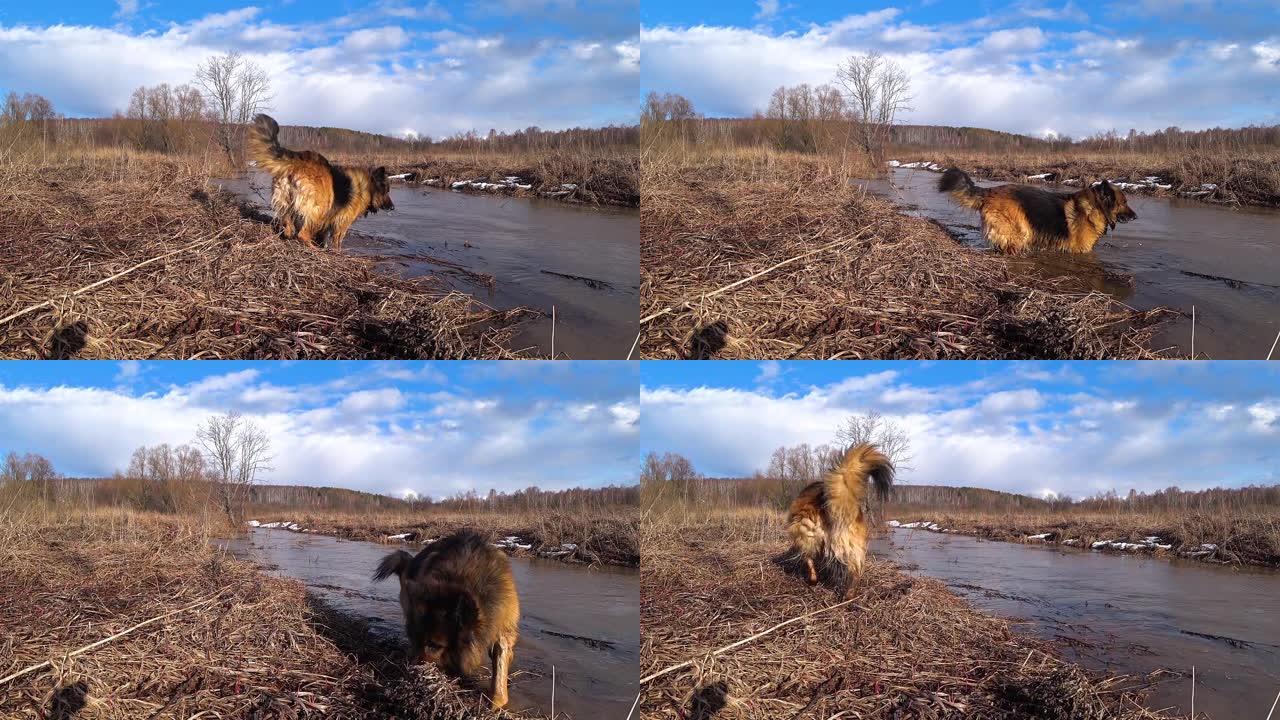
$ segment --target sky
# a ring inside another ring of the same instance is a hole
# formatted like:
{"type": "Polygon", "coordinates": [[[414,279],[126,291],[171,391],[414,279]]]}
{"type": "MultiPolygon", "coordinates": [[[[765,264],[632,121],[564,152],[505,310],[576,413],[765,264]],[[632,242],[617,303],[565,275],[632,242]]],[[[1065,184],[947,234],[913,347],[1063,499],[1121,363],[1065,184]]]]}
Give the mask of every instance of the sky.
{"type": "Polygon", "coordinates": [[[643,0],[641,10],[642,91],[683,93],[707,117],[746,116],[767,106],[770,92],[780,85],[832,83],[837,65],[851,54],[879,50],[910,73],[914,110],[899,118],[908,123],[983,127],[1026,134],[1084,136],[1109,130],[1224,127],[1280,123],[1280,3],[1255,0],[1129,0],[1108,3],[1071,0],[867,3],[766,0],[713,3],[643,0]]]}
{"type": "Polygon", "coordinates": [[[271,0],[115,1],[60,0],[56,2],[0,3],[0,92],[37,92],[69,117],[108,116],[127,107],[130,94],[137,86],[191,82],[198,64],[211,55],[238,50],[268,71],[274,93],[271,109],[282,124],[333,126],[391,134],[415,133],[440,137],[462,131],[513,130],[533,126],[549,129],[635,123],[638,112],[638,0],[271,0]]]}
{"type": "Polygon", "coordinates": [[[688,457],[699,472],[712,477],[742,477],[766,468],[772,450],[782,445],[831,443],[837,427],[849,416],[878,411],[908,432],[914,460],[898,474],[901,483],[980,487],[1039,496],[1068,495],[1076,499],[1112,490],[1122,495],[1177,486],[1183,490],[1280,483],[1280,364],[1255,363],[1111,362],[775,362],[719,361],[712,363],[642,362],[640,445],[642,452],[675,452],[688,457]]]}
{"type": "Polygon", "coordinates": [[[50,459],[58,471],[70,477],[101,477],[126,468],[132,451],[140,445],[191,443],[200,424],[213,415],[236,410],[266,431],[271,443],[274,469],[259,478],[264,483],[341,487],[400,496],[409,491],[438,498],[470,490],[556,489],[637,483],[638,368],[634,364],[603,362],[213,362],[0,362],[0,452],[36,452],[50,459]]]}

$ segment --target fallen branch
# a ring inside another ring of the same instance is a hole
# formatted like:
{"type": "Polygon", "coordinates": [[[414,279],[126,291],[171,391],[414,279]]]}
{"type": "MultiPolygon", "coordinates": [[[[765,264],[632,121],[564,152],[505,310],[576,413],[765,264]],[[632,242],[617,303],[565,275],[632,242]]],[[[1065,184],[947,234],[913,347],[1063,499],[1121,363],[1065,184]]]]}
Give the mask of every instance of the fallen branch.
{"type": "Polygon", "coordinates": [[[686,299],[658,312],[648,315],[640,320],[640,324],[644,325],[650,321],[675,311],[677,308],[687,306],[696,300],[704,300],[721,294],[758,278],[793,262],[833,248],[843,244],[847,244],[860,239],[870,230],[871,226],[867,226],[851,237],[834,241],[816,249],[784,260],[761,271],[723,287],[705,293],[695,298],[686,299]]]}
{"type": "MultiPolygon", "coordinates": [[[[854,600],[846,600],[841,602],[779,623],[761,632],[711,652],[701,657],[715,657],[736,648],[749,643],[773,632],[783,627],[821,613],[854,603],[854,600]]],[[[641,678],[640,684],[644,685],[650,681],[674,671],[692,665],[697,659],[682,662],[641,678]]],[[[857,609],[866,612],[866,608],[858,605],[857,609]]]]}
{"type": "MultiPolygon", "coordinates": [[[[91,644],[65,654],[59,657],[71,658],[85,653],[107,644],[134,631],[163,619],[210,603],[218,599],[218,594],[170,612],[139,623],[125,630],[91,644]]],[[[0,685],[40,669],[50,666],[53,661],[44,661],[0,679],[0,685]]]]}
{"type": "Polygon", "coordinates": [[[128,268],[118,273],[73,291],[28,307],[0,319],[0,326],[42,308],[51,306],[58,299],[75,297],[107,284],[134,271],[168,257],[194,249],[202,245],[209,244],[220,240],[228,228],[223,228],[213,238],[197,241],[181,248],[146,260],[128,268]]]}

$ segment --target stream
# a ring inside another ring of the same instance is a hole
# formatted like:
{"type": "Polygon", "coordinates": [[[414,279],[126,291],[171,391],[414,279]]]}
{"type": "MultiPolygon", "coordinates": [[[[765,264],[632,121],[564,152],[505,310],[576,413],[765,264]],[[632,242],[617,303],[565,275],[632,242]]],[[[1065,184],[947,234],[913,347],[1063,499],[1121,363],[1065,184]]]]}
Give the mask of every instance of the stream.
{"type": "MultiPolygon", "coordinates": [[[[393,183],[391,196],[396,210],[371,214],[355,222],[343,245],[343,253],[372,257],[404,278],[432,274],[451,287],[499,310],[523,305],[546,312],[546,317],[526,322],[509,344],[512,349],[532,348],[551,355],[552,310],[555,306],[555,353],[575,359],[625,359],[637,334],[639,307],[639,213],[633,209],[573,205],[553,200],[470,193],[393,183]],[[493,277],[492,285],[476,275],[493,277]]],[[[249,175],[219,181],[221,187],[270,211],[270,178],[257,170],[249,175]]]]}
{"type": "MultiPolygon", "coordinates": [[[[638,691],[639,645],[639,573],[633,569],[602,566],[587,568],[551,560],[510,558],[521,606],[520,633],[509,681],[509,711],[531,710],[551,715],[552,665],[555,669],[555,716],[583,720],[626,717],[638,691]]],[[[302,534],[280,529],[252,528],[247,536],[223,543],[233,555],[254,561],[273,575],[296,579],[335,609],[369,620],[372,629],[407,645],[397,579],[375,582],[370,578],[378,562],[398,546],[302,534]]],[[[488,687],[488,666],[467,686],[482,690],[488,687]]],[[[408,545],[406,549],[415,554],[422,546],[408,545]]]]}
{"type": "MultiPolygon", "coordinates": [[[[1073,277],[1080,289],[1101,291],[1141,311],[1163,305],[1186,315],[1167,320],[1152,339],[1152,349],[1174,348],[1181,354],[1191,355],[1192,305],[1195,309],[1195,355],[1219,359],[1264,359],[1280,330],[1280,209],[1250,207],[1231,208],[1180,198],[1167,199],[1127,192],[1128,203],[1138,216],[1134,221],[1116,227],[1101,238],[1091,254],[1037,252],[1014,258],[1015,264],[1029,274],[1045,277],[1073,277]]],[[[985,249],[978,212],[957,205],[935,188],[941,175],[926,170],[893,168],[888,179],[859,182],[864,188],[902,203],[911,215],[936,220],[967,245],[985,249]]],[[[1050,191],[1075,192],[1077,187],[1042,185],[1050,191]]],[[[1004,184],[974,179],[984,188],[1004,184]]]]}
{"type": "Polygon", "coordinates": [[[1093,669],[1140,676],[1162,667],[1185,675],[1169,675],[1147,696],[1148,707],[1190,714],[1192,665],[1196,670],[1196,713],[1218,720],[1248,717],[1264,718],[1280,688],[1280,572],[1261,569],[1233,568],[1192,561],[988,541],[967,536],[894,528],[888,538],[872,541],[873,553],[899,563],[906,571],[939,579],[984,611],[1021,620],[1035,634],[1058,642],[1067,657],[1093,669]]]}

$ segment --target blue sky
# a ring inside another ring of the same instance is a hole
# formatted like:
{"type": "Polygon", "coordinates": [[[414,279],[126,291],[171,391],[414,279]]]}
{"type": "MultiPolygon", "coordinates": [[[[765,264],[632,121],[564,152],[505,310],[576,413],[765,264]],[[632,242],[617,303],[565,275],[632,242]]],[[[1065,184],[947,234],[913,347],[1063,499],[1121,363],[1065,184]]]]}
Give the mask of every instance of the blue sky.
{"type": "Polygon", "coordinates": [[[135,86],[190,82],[197,65],[210,55],[238,49],[269,72],[275,95],[273,109],[283,123],[339,126],[386,133],[416,132],[438,137],[465,130],[513,130],[535,125],[549,129],[635,122],[639,73],[637,0],[498,0],[490,2],[427,0],[295,0],[167,2],[121,0],[109,2],[6,3],[0,6],[0,91],[37,92],[49,97],[57,109],[70,116],[107,116],[126,105],[135,86]]]}
{"type": "Polygon", "coordinates": [[[104,476],[127,466],[130,454],[139,445],[190,443],[198,426],[209,416],[236,409],[265,429],[271,438],[275,460],[264,482],[345,487],[397,495],[409,490],[438,497],[472,489],[510,491],[534,485],[547,489],[635,483],[637,469],[638,369],[635,364],[602,362],[552,363],[470,362],[126,362],[80,361],[72,363],[25,361],[0,364],[0,452],[37,452],[51,459],[58,470],[69,476],[104,476]]]}
{"type": "Polygon", "coordinates": [[[708,116],[745,116],[767,105],[769,93],[779,85],[832,83],[838,63],[850,54],[878,50],[903,66],[911,76],[915,99],[904,121],[927,124],[970,125],[1031,134],[1060,133],[1078,137],[1111,129],[1119,131],[1280,123],[1280,5],[1273,2],[1204,0],[1068,1],[859,3],[774,0],[710,3],[644,0],[641,10],[642,90],[681,92],[708,116]]]}
{"type": "Polygon", "coordinates": [[[831,443],[838,425],[850,415],[878,411],[901,425],[911,437],[915,458],[900,478],[904,483],[975,486],[1031,494],[1059,493],[1079,497],[1106,491],[1148,491],[1176,485],[1184,489],[1280,483],[1280,366],[1256,363],[963,362],[791,362],[641,363],[641,451],[678,452],[690,458],[701,472],[714,476],[744,476],[766,466],[772,449],[782,445],[831,443]]]}

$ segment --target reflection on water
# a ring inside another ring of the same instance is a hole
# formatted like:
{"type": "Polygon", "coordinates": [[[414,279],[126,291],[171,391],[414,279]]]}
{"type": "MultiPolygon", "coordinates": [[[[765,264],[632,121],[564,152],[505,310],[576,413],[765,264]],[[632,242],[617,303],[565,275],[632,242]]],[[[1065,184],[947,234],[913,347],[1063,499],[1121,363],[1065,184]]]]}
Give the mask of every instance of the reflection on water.
{"type": "MultiPolygon", "coordinates": [[[[639,645],[639,579],[636,570],[608,567],[587,569],[553,561],[512,558],[511,565],[521,603],[520,637],[516,650],[510,689],[510,710],[533,709],[549,715],[551,703],[552,665],[556,669],[555,707],[557,715],[581,720],[625,717],[638,691],[639,645]]],[[[272,574],[298,579],[333,608],[369,620],[373,629],[403,642],[404,628],[396,578],[375,584],[370,578],[378,561],[396,547],[256,527],[248,537],[227,542],[230,552],[256,561],[272,574]]],[[[477,686],[487,688],[487,668],[477,686]]],[[[421,547],[409,546],[408,551],[416,553],[421,547]]]]}
{"type": "Polygon", "coordinates": [[[1196,667],[1196,710],[1219,720],[1240,717],[1264,717],[1280,686],[1280,572],[1261,570],[1242,570],[1201,563],[989,541],[963,536],[894,528],[889,539],[873,542],[874,552],[906,566],[908,570],[942,580],[984,610],[1026,620],[1034,632],[1047,638],[1065,640],[1067,655],[1090,667],[1140,675],[1161,667],[1188,674],[1160,684],[1148,699],[1150,708],[1176,707],[1180,713],[1190,713],[1190,667],[1196,667]]]}
{"type": "MultiPolygon", "coordinates": [[[[408,187],[396,183],[391,192],[396,211],[382,212],[357,220],[344,243],[344,252],[375,257],[402,276],[414,277],[432,273],[454,287],[499,310],[522,305],[545,311],[548,317],[528,324],[512,342],[512,348],[534,347],[549,355],[551,348],[551,310],[555,306],[555,351],[579,359],[625,359],[638,330],[639,296],[639,216],[634,210],[577,206],[555,201],[472,194],[429,188],[408,187]],[[475,274],[493,277],[492,286],[475,274]]],[[[270,179],[257,171],[249,176],[220,181],[223,188],[265,206],[269,205],[270,179]]]]}
{"type": "MultiPolygon", "coordinates": [[[[1152,343],[1156,349],[1171,347],[1184,354],[1190,354],[1191,312],[1195,306],[1196,355],[1224,359],[1259,359],[1265,357],[1280,328],[1280,210],[1265,208],[1226,208],[1189,200],[1154,198],[1129,193],[1128,200],[1139,219],[1117,227],[1102,238],[1092,254],[1036,253],[1015,260],[1016,265],[1037,276],[1074,278],[1081,288],[1105,292],[1138,309],[1166,306],[1187,315],[1165,324],[1152,343]]],[[[978,212],[957,206],[935,188],[939,175],[928,171],[894,168],[889,179],[863,182],[869,190],[892,198],[908,207],[908,214],[935,219],[967,244],[984,248],[978,212]]],[[[985,188],[1003,183],[977,181],[985,188]]],[[[1045,189],[1073,192],[1071,187],[1045,189]]]]}

